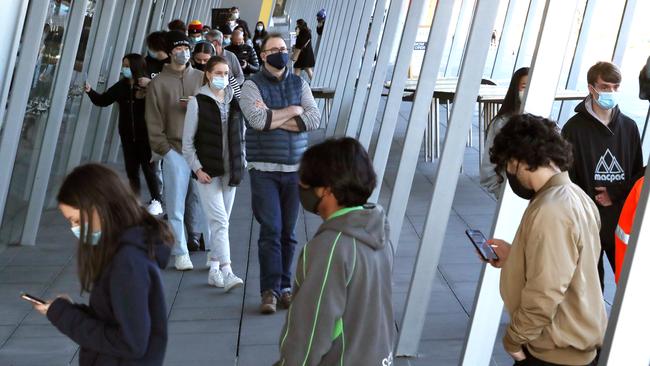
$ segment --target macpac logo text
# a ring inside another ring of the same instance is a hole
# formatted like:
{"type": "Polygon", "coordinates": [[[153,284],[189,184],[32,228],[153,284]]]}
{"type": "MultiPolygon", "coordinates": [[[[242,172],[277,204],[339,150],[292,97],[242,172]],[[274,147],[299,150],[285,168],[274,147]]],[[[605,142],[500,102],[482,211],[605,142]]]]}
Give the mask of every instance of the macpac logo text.
{"type": "Polygon", "coordinates": [[[611,182],[624,181],[625,179],[625,173],[618,162],[616,158],[608,148],[604,155],[600,157],[599,161],[596,167],[594,175],[594,180],[597,181],[611,182]]]}

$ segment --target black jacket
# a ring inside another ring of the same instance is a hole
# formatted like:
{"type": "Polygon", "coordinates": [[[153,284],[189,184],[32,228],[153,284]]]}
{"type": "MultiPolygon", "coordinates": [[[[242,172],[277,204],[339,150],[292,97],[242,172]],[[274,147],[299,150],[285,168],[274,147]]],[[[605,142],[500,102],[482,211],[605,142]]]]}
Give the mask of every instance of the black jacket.
{"type": "Polygon", "coordinates": [[[239,60],[245,75],[249,75],[257,72],[260,70],[260,66],[258,58],[256,52],[253,47],[245,43],[241,45],[231,45],[225,48],[236,55],[237,59],[239,60]],[[246,67],[242,66],[245,60],[247,63],[246,67]]]}
{"type": "Polygon", "coordinates": [[[223,133],[227,133],[228,165],[230,169],[229,173],[230,177],[229,186],[238,186],[241,182],[244,169],[243,116],[236,97],[231,100],[228,118],[228,131],[222,131],[221,116],[221,111],[213,99],[203,94],[197,94],[196,98],[198,106],[198,123],[194,141],[197,156],[202,166],[202,170],[212,177],[224,175],[223,133]]]}
{"type": "Polygon", "coordinates": [[[80,366],[93,365],[98,366],[121,365],[158,366],[163,364],[167,341],[167,313],[164,290],[160,270],[166,266],[170,256],[170,248],[162,243],[156,244],[154,248],[155,260],[149,258],[146,242],[146,233],[144,227],[133,227],[124,232],[120,240],[120,247],[110,264],[106,267],[94,285],[90,294],[89,305],[73,304],[63,299],[57,299],[51,304],[46,316],[56,328],[81,346],[79,361],[80,366]]]}
{"type": "Polygon", "coordinates": [[[102,94],[98,93],[93,90],[87,93],[92,103],[98,106],[105,107],[117,102],[119,106],[119,117],[118,130],[123,143],[136,142],[149,144],[147,127],[145,121],[145,97],[137,98],[136,93],[140,88],[136,85],[131,86],[128,79],[123,78],[117,82],[102,94]]]}
{"type": "Polygon", "coordinates": [[[163,60],[159,60],[148,55],[145,57],[147,68],[148,78],[152,79],[156,77],[162,70],[164,65],[170,63],[170,58],[168,57],[163,60]]]}

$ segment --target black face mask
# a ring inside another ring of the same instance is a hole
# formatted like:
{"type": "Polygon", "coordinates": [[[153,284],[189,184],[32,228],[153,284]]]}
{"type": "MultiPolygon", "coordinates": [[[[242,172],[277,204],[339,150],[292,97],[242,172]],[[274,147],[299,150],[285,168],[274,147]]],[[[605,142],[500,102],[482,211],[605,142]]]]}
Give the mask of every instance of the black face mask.
{"type": "Polygon", "coordinates": [[[198,70],[203,71],[205,70],[205,66],[207,65],[203,64],[196,63],[194,66],[194,68],[198,70]]]}
{"type": "Polygon", "coordinates": [[[530,200],[534,196],[535,192],[533,189],[529,189],[523,186],[520,182],[516,176],[516,174],[512,174],[506,171],[507,180],[513,192],[518,196],[526,200],[530,200]]]}
{"type": "Polygon", "coordinates": [[[288,53],[280,52],[279,52],[267,56],[266,61],[268,64],[279,70],[284,69],[288,62],[289,61],[289,57],[288,53]]]}
{"type": "Polygon", "coordinates": [[[301,204],[305,210],[318,215],[318,207],[321,201],[322,201],[322,197],[318,197],[315,192],[314,188],[304,188],[301,186],[299,186],[299,190],[300,200],[301,204]]]}

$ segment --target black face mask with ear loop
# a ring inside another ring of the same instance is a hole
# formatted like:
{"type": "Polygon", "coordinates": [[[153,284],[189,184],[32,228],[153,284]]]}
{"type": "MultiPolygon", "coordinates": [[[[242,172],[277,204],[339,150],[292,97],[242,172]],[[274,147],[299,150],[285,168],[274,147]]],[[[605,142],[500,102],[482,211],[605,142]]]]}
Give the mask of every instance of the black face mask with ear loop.
{"type": "Polygon", "coordinates": [[[310,187],[311,188],[305,188],[299,185],[299,190],[300,202],[304,209],[312,213],[318,214],[318,207],[323,197],[318,197],[316,193],[314,188],[310,187]]]}
{"type": "MultiPolygon", "coordinates": [[[[506,173],[507,179],[511,189],[516,195],[523,199],[528,200],[532,199],[536,192],[532,189],[527,188],[522,185],[515,174],[509,173],[506,168],[506,173]]],[[[518,164],[517,169],[518,171],[518,164]]]]}

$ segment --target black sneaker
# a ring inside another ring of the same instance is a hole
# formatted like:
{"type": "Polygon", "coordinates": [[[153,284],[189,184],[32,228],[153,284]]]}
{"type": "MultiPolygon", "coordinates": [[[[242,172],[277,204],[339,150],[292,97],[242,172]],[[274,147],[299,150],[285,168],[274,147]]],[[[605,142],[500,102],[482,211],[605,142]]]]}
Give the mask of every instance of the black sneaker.
{"type": "Polygon", "coordinates": [[[195,252],[199,250],[200,248],[200,240],[201,234],[199,233],[192,233],[188,235],[187,247],[189,252],[195,252]]]}

